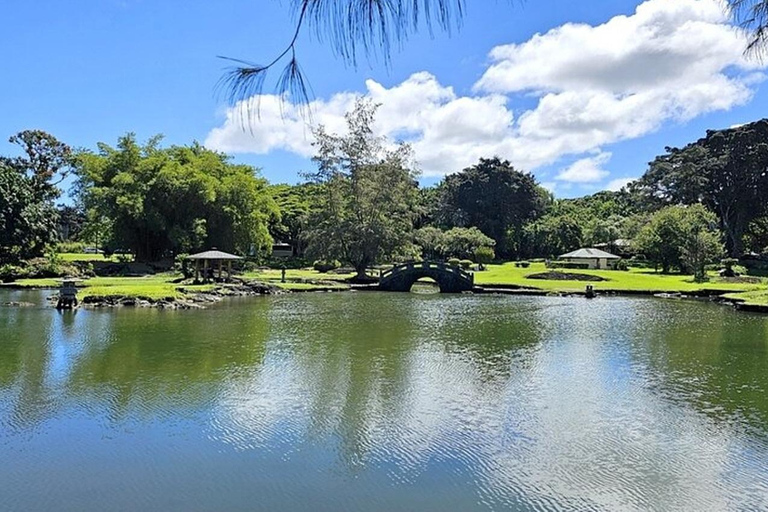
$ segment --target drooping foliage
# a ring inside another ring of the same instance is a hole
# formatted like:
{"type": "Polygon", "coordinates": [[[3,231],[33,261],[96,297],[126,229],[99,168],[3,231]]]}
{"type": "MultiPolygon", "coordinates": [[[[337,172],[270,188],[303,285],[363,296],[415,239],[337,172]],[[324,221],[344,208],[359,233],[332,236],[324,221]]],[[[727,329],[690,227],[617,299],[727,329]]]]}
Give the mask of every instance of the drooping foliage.
{"type": "Polygon", "coordinates": [[[134,135],[129,134],[120,138],[115,148],[100,143],[98,153],[84,152],[78,156],[77,170],[81,200],[88,210],[89,223],[105,227],[103,239],[110,247],[131,250],[139,261],[152,261],[178,253],[213,247],[242,254],[266,250],[272,241],[267,228],[269,220],[279,215],[277,207],[266,189],[266,183],[252,167],[231,164],[225,155],[206,149],[198,144],[159,148],[160,137],[155,137],[143,146],[137,143],[134,135]]]}

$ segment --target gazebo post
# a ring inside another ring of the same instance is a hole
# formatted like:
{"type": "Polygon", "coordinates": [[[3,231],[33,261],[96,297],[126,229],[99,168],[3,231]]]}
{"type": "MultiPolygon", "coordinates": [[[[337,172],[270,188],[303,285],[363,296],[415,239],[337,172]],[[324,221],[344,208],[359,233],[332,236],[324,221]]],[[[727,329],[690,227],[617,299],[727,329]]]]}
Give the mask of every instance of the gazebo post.
{"type": "Polygon", "coordinates": [[[199,260],[197,259],[195,259],[195,281],[199,281],[199,260]]]}
{"type": "Polygon", "coordinates": [[[227,270],[228,280],[231,280],[232,278],[232,262],[233,261],[229,260],[227,262],[227,270]]]}
{"type": "Polygon", "coordinates": [[[218,263],[218,279],[221,280],[222,276],[222,268],[223,264],[222,260],[219,260],[218,263]]]}
{"type": "Polygon", "coordinates": [[[204,259],[204,266],[203,277],[203,281],[206,281],[208,278],[208,259],[204,259]]]}

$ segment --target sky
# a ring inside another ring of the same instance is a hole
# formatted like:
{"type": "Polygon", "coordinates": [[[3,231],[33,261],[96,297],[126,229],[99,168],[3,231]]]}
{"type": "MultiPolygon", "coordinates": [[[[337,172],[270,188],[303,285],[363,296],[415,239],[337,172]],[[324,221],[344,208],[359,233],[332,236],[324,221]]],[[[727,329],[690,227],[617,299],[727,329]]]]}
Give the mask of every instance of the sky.
{"type": "MultiPolygon", "coordinates": [[[[681,146],[705,136],[706,130],[726,128],[766,117],[768,102],[764,73],[766,64],[744,56],[745,36],[732,26],[720,0],[591,0],[585,3],[568,0],[470,0],[460,29],[449,34],[421,31],[392,52],[389,64],[374,56],[352,67],[309,31],[300,34],[296,54],[313,91],[311,123],[343,132],[343,116],[360,94],[368,94],[379,104],[376,132],[412,144],[425,186],[488,157],[498,156],[529,172],[558,197],[574,197],[619,187],[643,174],[649,162],[669,146],[681,146]]],[[[92,149],[100,142],[114,145],[120,135],[133,131],[141,141],[162,133],[166,144],[188,144],[195,140],[232,155],[234,161],[257,166],[270,182],[298,183],[301,172],[312,171],[312,126],[291,100],[273,95],[274,73],[269,78],[256,116],[246,129],[239,113],[258,99],[231,107],[215,86],[229,65],[217,55],[263,62],[279,54],[291,37],[295,21],[289,0],[42,0],[7,0],[1,8],[0,154],[13,154],[16,149],[5,141],[23,129],[44,129],[74,147],[92,149]]]]}

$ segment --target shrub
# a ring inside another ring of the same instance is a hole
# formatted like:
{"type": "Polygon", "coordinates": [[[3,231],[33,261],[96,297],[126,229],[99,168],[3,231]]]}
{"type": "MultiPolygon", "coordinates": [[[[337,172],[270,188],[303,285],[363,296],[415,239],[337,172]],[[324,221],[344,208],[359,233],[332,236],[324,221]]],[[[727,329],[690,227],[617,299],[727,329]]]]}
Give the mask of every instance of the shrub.
{"type": "Polygon", "coordinates": [[[447,263],[452,266],[459,266],[461,261],[457,258],[451,258],[447,260],[447,263]]]}
{"type": "Polygon", "coordinates": [[[495,252],[493,248],[487,246],[483,246],[475,249],[474,253],[475,261],[481,264],[487,264],[492,262],[495,258],[495,252]]]}
{"type": "Polygon", "coordinates": [[[27,275],[26,269],[20,266],[16,265],[8,264],[0,265],[0,282],[10,282],[21,278],[25,278],[27,275]]]}
{"type": "Polygon", "coordinates": [[[615,267],[615,270],[622,271],[627,271],[629,270],[629,266],[626,260],[623,259],[618,261],[615,267]]]}
{"type": "Polygon", "coordinates": [[[464,260],[460,260],[459,265],[465,270],[470,270],[474,264],[471,260],[465,259],[464,260]]]}
{"type": "Polygon", "coordinates": [[[342,265],[338,260],[318,260],[313,263],[313,269],[319,272],[325,273],[338,268],[342,265]]]}

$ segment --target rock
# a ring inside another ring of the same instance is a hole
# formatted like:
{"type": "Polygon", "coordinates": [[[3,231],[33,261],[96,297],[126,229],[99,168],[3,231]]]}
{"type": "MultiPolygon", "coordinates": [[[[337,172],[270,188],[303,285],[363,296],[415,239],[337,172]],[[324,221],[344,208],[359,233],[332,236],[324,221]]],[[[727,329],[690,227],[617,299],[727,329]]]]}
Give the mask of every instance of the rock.
{"type": "Polygon", "coordinates": [[[35,306],[35,304],[27,302],[18,302],[12,301],[10,302],[5,302],[1,304],[4,307],[31,307],[35,306]]]}

